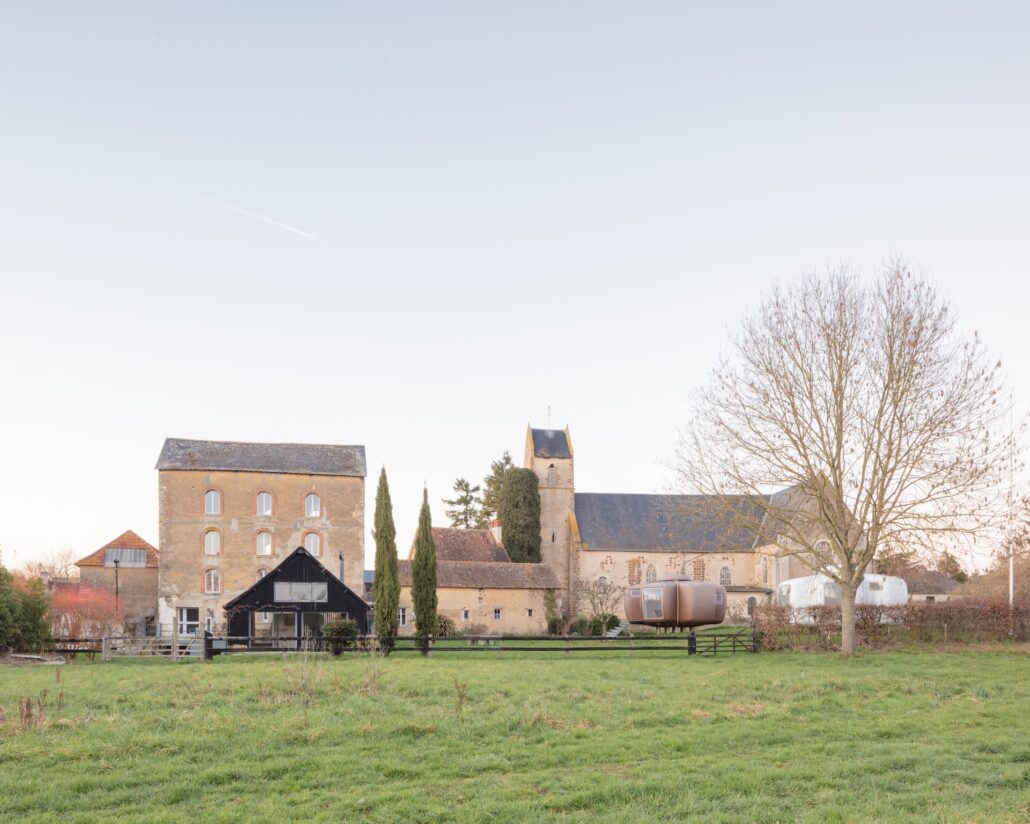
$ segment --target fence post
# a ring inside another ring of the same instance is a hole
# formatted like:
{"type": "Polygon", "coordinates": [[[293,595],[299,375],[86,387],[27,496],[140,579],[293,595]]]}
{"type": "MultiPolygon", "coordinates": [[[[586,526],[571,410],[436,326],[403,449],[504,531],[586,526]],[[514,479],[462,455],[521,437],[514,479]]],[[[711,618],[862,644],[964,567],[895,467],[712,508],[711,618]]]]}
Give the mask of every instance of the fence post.
{"type": "Polygon", "coordinates": [[[630,655],[632,656],[634,654],[635,650],[635,638],[631,637],[630,640],[629,646],[630,650],[630,655]]]}
{"type": "Polygon", "coordinates": [[[173,625],[172,637],[171,660],[177,663],[178,657],[179,637],[178,632],[178,622],[176,621],[173,625]]]}
{"type": "Polygon", "coordinates": [[[107,662],[111,660],[111,656],[109,642],[109,637],[105,635],[102,639],[102,661],[107,662]]]}
{"type": "Polygon", "coordinates": [[[433,641],[433,637],[430,633],[427,638],[427,657],[431,657],[432,655],[433,641]]]}
{"type": "Polygon", "coordinates": [[[567,657],[569,654],[569,638],[568,635],[564,636],[564,652],[567,657]]]}
{"type": "Polygon", "coordinates": [[[688,655],[692,655],[696,654],[697,639],[693,628],[691,628],[688,637],[688,655]]]}

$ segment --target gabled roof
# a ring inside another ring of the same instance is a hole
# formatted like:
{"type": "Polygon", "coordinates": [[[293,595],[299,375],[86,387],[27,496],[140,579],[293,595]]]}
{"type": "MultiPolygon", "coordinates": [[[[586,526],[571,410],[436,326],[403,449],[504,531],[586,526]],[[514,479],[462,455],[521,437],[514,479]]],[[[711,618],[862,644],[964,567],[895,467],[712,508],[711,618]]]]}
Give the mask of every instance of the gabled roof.
{"type": "Polygon", "coordinates": [[[671,495],[575,493],[575,512],[580,538],[588,550],[675,551],[701,552],[752,551],[755,543],[755,532],[740,525],[741,521],[758,522],[763,514],[762,498],[747,496],[717,499],[701,495],[671,495]]]}
{"type": "Polygon", "coordinates": [[[367,604],[304,547],[300,545],[277,565],[257,581],[224,605],[225,612],[236,610],[259,610],[263,607],[281,610],[294,610],[302,606],[302,602],[277,602],[274,598],[274,583],[327,583],[329,588],[329,605],[314,609],[308,604],[309,611],[339,612],[338,605],[341,600],[367,609],[367,604]]]}
{"type": "Polygon", "coordinates": [[[959,582],[938,571],[920,566],[916,566],[905,571],[900,575],[906,582],[910,594],[947,594],[953,592],[961,586],[959,582]]]}
{"type": "Polygon", "coordinates": [[[164,443],[156,466],[157,470],[210,470],[262,472],[305,475],[366,476],[365,447],[358,445],[346,445],[209,441],[168,438],[164,443]]]}
{"type": "Polygon", "coordinates": [[[531,434],[535,456],[545,458],[572,458],[572,453],[566,431],[562,430],[542,429],[531,429],[531,434]]]}
{"type": "MultiPolygon", "coordinates": [[[[435,528],[431,529],[438,561],[471,561],[494,562],[511,562],[505,550],[496,540],[490,530],[485,529],[435,528]]],[[[414,545],[413,541],[409,559],[413,556],[414,545]]]]}
{"type": "Polygon", "coordinates": [[[75,566],[84,567],[104,567],[107,550],[144,550],[146,554],[145,568],[159,568],[159,555],[158,550],[132,531],[128,530],[99,549],[76,562],[75,566]]]}
{"type": "MultiPolygon", "coordinates": [[[[460,561],[437,561],[437,588],[506,589],[559,589],[560,585],[552,570],[546,565],[534,563],[460,561]]],[[[411,560],[400,560],[398,566],[400,586],[412,586],[411,560]]]]}

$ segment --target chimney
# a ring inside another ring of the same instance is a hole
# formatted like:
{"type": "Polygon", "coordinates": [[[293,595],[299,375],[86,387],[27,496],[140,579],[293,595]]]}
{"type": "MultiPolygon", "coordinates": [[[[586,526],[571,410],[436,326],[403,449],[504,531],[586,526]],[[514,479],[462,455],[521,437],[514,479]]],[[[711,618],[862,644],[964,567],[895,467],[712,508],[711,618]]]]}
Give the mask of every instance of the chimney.
{"type": "Polygon", "coordinates": [[[344,555],[341,553],[339,553],[339,578],[341,582],[344,582],[344,555]]]}
{"type": "Polygon", "coordinates": [[[497,544],[503,546],[501,522],[497,519],[494,519],[490,525],[490,531],[497,544]]]}

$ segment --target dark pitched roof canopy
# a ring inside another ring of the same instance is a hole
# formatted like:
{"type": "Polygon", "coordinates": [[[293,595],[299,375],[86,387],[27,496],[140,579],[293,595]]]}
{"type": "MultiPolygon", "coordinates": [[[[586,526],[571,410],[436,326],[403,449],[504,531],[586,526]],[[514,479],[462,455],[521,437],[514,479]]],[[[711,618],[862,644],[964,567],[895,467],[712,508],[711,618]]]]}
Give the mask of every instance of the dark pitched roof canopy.
{"type": "Polygon", "coordinates": [[[245,471],[310,475],[324,475],[366,477],[365,447],[358,445],[345,445],[208,441],[168,438],[164,444],[156,466],[157,470],[206,470],[245,471]]]}
{"type": "Polygon", "coordinates": [[[590,493],[575,493],[575,513],[581,539],[588,550],[677,551],[699,552],[752,551],[756,540],[755,532],[739,524],[743,520],[753,523],[761,520],[763,509],[759,501],[765,500],[749,496],[738,496],[719,503],[713,497],[697,495],[657,495],[590,493]]]}
{"type": "MultiPolygon", "coordinates": [[[[509,589],[558,589],[560,585],[552,570],[543,564],[532,563],[461,561],[437,561],[437,588],[509,589]]],[[[411,561],[401,560],[398,566],[400,586],[412,586],[411,561]]]]}
{"type": "Polygon", "coordinates": [[[224,609],[229,618],[238,613],[253,612],[318,612],[339,613],[346,612],[356,619],[362,632],[367,631],[368,604],[303,547],[298,547],[263,577],[225,604],[224,609]],[[325,584],[327,588],[325,601],[295,600],[276,600],[276,584],[325,584]]]}
{"type": "Polygon", "coordinates": [[[531,434],[535,456],[545,458],[571,458],[572,454],[567,434],[564,430],[538,429],[531,429],[531,434]]]}
{"type": "MultiPolygon", "coordinates": [[[[490,530],[482,529],[440,528],[435,526],[431,531],[438,561],[458,561],[511,562],[505,550],[496,540],[490,530]]],[[[412,543],[412,554],[415,547],[412,543]]]]}
{"type": "MultiPolygon", "coordinates": [[[[105,567],[108,558],[126,558],[142,553],[145,559],[142,564],[137,565],[149,568],[159,568],[159,555],[158,550],[132,531],[128,530],[99,549],[76,562],[76,566],[83,567],[105,567]]],[[[127,568],[129,564],[125,563],[122,568],[127,568]]]]}

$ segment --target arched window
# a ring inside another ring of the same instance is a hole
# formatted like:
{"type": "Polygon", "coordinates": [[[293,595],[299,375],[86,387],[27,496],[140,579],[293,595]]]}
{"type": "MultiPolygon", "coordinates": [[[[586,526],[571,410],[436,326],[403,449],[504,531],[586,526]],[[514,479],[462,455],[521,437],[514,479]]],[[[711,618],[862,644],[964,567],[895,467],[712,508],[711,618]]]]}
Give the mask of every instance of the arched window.
{"type": "Polygon", "coordinates": [[[824,555],[829,553],[831,549],[830,541],[826,539],[821,539],[815,543],[814,548],[816,553],[824,555]]]}
{"type": "Polygon", "coordinates": [[[221,592],[221,577],[220,572],[216,569],[208,569],[205,573],[205,593],[210,594],[217,594],[221,592]]]}
{"type": "Polygon", "coordinates": [[[204,555],[219,555],[221,548],[221,538],[219,530],[207,530],[204,536],[204,555]]]}
{"type": "Polygon", "coordinates": [[[256,580],[259,581],[268,574],[268,570],[263,568],[262,568],[257,570],[256,576],[256,580]]]}
{"type": "Polygon", "coordinates": [[[304,547],[312,556],[319,556],[321,551],[321,536],[316,532],[309,532],[304,537],[304,547]]]}
{"type": "Polygon", "coordinates": [[[750,617],[754,615],[754,612],[757,605],[757,599],[753,596],[747,598],[747,615],[750,617]]]}
{"type": "Polygon", "coordinates": [[[204,499],[204,513],[207,515],[218,515],[222,513],[221,499],[221,495],[219,491],[214,489],[206,491],[204,499]]]}
{"type": "Polygon", "coordinates": [[[652,583],[656,581],[657,577],[657,572],[656,567],[652,564],[648,564],[645,571],[645,583],[652,583]]]}
{"type": "Polygon", "coordinates": [[[256,501],[256,516],[272,516],[272,497],[270,493],[262,491],[257,494],[256,501]]]}
{"type": "Polygon", "coordinates": [[[305,517],[316,517],[320,516],[321,509],[320,498],[316,493],[309,493],[305,498],[305,517]]]}
{"type": "Polygon", "coordinates": [[[546,475],[546,486],[553,487],[557,485],[557,471],[555,466],[552,462],[548,467],[546,475]]]}
{"type": "Polygon", "coordinates": [[[720,567],[719,580],[720,585],[725,587],[732,585],[732,575],[730,567],[726,566],[720,567]]]}
{"type": "Polygon", "coordinates": [[[273,553],[273,537],[271,533],[267,531],[260,531],[255,537],[255,547],[257,556],[271,556],[273,553]]]}
{"type": "Polygon", "coordinates": [[[607,577],[602,575],[598,577],[597,582],[600,586],[605,586],[609,583],[607,577]]]}

